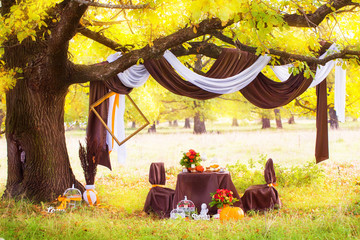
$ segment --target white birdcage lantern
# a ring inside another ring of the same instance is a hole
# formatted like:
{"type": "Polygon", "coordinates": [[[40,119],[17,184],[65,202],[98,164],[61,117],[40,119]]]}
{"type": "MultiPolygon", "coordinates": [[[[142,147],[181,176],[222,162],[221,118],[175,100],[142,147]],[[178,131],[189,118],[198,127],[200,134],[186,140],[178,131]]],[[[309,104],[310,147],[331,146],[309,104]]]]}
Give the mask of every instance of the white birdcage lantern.
{"type": "Polygon", "coordinates": [[[170,219],[176,219],[185,218],[186,216],[184,211],[178,208],[174,209],[173,209],[170,214],[170,219]]]}
{"type": "Polygon", "coordinates": [[[187,199],[187,196],[185,196],[183,201],[182,199],[177,205],[177,209],[184,211],[184,212],[186,216],[190,216],[194,211],[195,213],[195,207],[194,203],[190,200],[187,199]]]}
{"type": "Polygon", "coordinates": [[[78,189],[73,187],[75,186],[73,184],[72,187],[65,190],[64,194],[62,195],[68,200],[67,203],[67,207],[69,208],[73,208],[79,206],[80,206],[82,199],[81,191],[78,189]]]}

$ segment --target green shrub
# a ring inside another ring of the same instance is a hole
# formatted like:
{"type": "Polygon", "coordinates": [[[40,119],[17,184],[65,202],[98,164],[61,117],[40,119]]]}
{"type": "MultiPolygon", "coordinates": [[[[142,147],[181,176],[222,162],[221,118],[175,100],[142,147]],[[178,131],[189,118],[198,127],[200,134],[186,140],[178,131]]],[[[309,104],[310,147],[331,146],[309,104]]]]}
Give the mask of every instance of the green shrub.
{"type": "MultiPolygon", "coordinates": [[[[297,187],[314,183],[314,182],[322,180],[324,175],[323,170],[320,166],[311,162],[309,162],[302,166],[284,167],[277,164],[274,164],[275,171],[278,185],[282,187],[286,187],[295,186],[297,187]]],[[[232,176],[233,181],[235,186],[240,192],[244,192],[249,186],[254,185],[261,184],[265,184],[264,173],[265,164],[267,160],[266,155],[260,155],[256,166],[256,161],[250,158],[247,165],[239,162],[233,165],[228,165],[227,167],[232,176]]]]}

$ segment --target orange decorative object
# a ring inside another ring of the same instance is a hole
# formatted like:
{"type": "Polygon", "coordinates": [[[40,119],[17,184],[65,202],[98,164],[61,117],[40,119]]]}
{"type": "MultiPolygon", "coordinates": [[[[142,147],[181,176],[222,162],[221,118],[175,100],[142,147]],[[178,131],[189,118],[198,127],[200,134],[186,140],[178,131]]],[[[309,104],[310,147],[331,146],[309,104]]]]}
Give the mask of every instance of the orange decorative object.
{"type": "Polygon", "coordinates": [[[199,172],[203,172],[204,171],[204,167],[200,165],[198,166],[196,166],[196,170],[199,172]]]}
{"type": "Polygon", "coordinates": [[[222,209],[220,213],[220,220],[239,220],[243,218],[244,217],[244,213],[242,209],[238,207],[226,207],[222,209]]]}
{"type": "Polygon", "coordinates": [[[218,168],[220,166],[217,164],[213,164],[209,166],[212,168],[218,168]]]}

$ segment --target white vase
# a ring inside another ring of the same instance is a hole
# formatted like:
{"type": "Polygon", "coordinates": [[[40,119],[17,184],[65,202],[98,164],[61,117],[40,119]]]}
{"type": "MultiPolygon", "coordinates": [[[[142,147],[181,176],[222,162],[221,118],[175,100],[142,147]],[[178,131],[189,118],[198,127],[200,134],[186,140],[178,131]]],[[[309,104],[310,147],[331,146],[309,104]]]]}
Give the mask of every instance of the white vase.
{"type": "Polygon", "coordinates": [[[83,198],[87,204],[89,204],[91,206],[97,204],[98,202],[97,192],[95,190],[95,185],[86,185],[85,188],[86,189],[83,194],[83,198]]]}

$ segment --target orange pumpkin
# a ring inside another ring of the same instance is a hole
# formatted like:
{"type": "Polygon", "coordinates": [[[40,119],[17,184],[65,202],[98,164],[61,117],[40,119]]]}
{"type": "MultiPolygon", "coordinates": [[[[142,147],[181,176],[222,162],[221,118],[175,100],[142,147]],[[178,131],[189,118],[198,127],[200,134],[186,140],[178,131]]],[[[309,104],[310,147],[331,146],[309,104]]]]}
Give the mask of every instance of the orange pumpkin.
{"type": "Polygon", "coordinates": [[[239,220],[243,218],[244,217],[244,213],[242,209],[238,207],[226,207],[222,209],[220,213],[220,220],[239,220]]]}
{"type": "Polygon", "coordinates": [[[199,172],[203,172],[204,171],[204,167],[200,165],[198,166],[196,166],[196,170],[199,172]]]}

